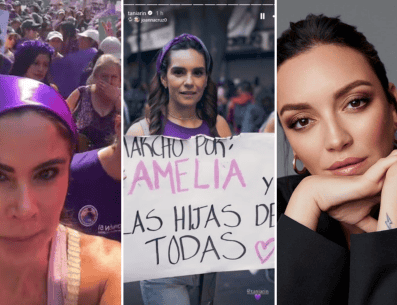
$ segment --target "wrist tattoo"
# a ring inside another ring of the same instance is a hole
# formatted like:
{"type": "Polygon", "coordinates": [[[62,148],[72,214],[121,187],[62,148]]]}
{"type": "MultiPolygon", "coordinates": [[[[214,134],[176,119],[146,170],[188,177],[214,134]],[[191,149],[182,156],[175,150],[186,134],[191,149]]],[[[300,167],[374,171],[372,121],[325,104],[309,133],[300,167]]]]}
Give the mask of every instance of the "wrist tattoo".
{"type": "Polygon", "coordinates": [[[385,222],[385,223],[388,229],[392,229],[392,222],[390,218],[386,212],[386,216],[387,218],[385,222]]]}

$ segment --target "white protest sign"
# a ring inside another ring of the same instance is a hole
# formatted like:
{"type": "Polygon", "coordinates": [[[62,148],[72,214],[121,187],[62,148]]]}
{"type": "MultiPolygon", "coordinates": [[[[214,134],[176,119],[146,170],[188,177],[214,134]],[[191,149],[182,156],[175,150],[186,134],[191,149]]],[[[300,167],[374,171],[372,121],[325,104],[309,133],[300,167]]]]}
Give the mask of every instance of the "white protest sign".
{"type": "Polygon", "coordinates": [[[173,139],[161,136],[141,137],[126,136],[124,142],[124,208],[123,215],[124,281],[128,282],[141,280],[211,272],[256,269],[274,268],[274,256],[275,242],[274,235],[276,208],[274,197],[274,134],[243,134],[229,139],[214,139],[203,136],[197,136],[188,140],[173,139]]]}

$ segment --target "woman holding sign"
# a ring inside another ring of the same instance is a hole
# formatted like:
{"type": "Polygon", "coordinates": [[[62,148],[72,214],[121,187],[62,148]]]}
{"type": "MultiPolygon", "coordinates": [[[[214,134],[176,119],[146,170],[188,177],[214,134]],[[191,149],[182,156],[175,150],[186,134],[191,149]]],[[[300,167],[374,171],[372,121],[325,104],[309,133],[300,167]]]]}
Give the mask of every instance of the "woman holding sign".
{"type": "MultiPolygon", "coordinates": [[[[212,58],[206,47],[200,39],[190,34],[183,34],[171,40],[161,51],[156,62],[157,72],[151,83],[148,102],[149,110],[145,118],[135,124],[128,130],[127,135],[139,136],[148,135],[163,135],[185,139],[200,134],[216,137],[227,137],[232,135],[228,125],[224,118],[217,114],[217,92],[215,83],[211,80],[212,64],[212,58]]],[[[200,275],[193,275],[179,277],[142,281],[141,286],[143,299],[146,304],[194,304],[199,300],[200,275]]]]}
{"type": "Polygon", "coordinates": [[[127,134],[136,136],[149,135],[163,135],[187,139],[194,135],[201,134],[217,137],[226,137],[231,136],[231,132],[224,118],[217,114],[217,92],[215,83],[211,80],[212,64],[212,57],[201,40],[192,34],[182,34],[172,40],[164,46],[157,59],[156,67],[157,71],[151,83],[148,102],[149,109],[146,118],[131,126],[127,134]]]}
{"type": "Polygon", "coordinates": [[[76,147],[77,137],[76,127],[67,105],[60,95],[50,87],[37,81],[25,78],[6,76],[0,76],[0,163],[0,299],[3,304],[121,304],[120,251],[120,244],[103,238],[82,234],[62,224],[65,220],[63,209],[69,181],[69,166],[76,147]]]}
{"type": "Polygon", "coordinates": [[[397,190],[397,156],[395,134],[397,127],[397,91],[395,85],[388,82],[385,69],[375,49],[355,27],[345,24],[337,18],[309,15],[305,19],[291,25],[278,40],[278,116],[294,154],[293,165],[299,175],[278,180],[278,210],[284,213],[278,223],[278,304],[294,304],[298,299],[300,304],[391,304],[396,302],[397,260],[395,252],[397,241],[397,190]],[[301,160],[304,167],[298,170],[297,160],[301,160]]]}

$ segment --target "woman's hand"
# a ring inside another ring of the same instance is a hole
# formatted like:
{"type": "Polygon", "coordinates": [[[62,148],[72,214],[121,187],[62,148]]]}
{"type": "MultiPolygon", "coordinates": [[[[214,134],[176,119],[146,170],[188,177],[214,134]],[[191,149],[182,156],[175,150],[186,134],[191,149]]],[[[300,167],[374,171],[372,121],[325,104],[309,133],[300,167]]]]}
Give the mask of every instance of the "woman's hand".
{"type": "Polygon", "coordinates": [[[113,102],[117,110],[120,111],[121,107],[121,89],[106,82],[101,80],[99,80],[96,84],[99,88],[106,96],[107,98],[113,102]]]}
{"type": "Polygon", "coordinates": [[[330,216],[337,220],[348,224],[357,226],[367,232],[376,230],[377,221],[369,215],[372,207],[379,203],[379,194],[385,182],[385,174],[397,161],[397,152],[393,151],[388,157],[379,160],[367,170],[365,174],[358,176],[311,176],[304,179],[298,186],[291,197],[285,213],[289,217],[311,229],[316,230],[319,217],[322,211],[329,213],[330,216]]]}
{"type": "Polygon", "coordinates": [[[388,230],[397,228],[397,161],[387,171],[381,195],[381,204],[378,221],[377,231],[388,230]]]}

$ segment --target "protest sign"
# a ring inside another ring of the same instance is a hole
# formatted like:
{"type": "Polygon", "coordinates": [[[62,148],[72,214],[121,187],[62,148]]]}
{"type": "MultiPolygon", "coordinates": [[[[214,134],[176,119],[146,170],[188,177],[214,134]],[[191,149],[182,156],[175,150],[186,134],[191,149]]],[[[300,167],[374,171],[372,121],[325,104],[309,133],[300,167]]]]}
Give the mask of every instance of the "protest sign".
{"type": "Polygon", "coordinates": [[[229,139],[215,139],[204,136],[197,136],[187,140],[174,139],[161,136],[141,137],[126,136],[124,140],[124,203],[123,218],[124,278],[125,282],[202,273],[224,271],[274,268],[274,256],[275,242],[274,235],[276,208],[274,198],[274,134],[243,134],[229,139]]]}

